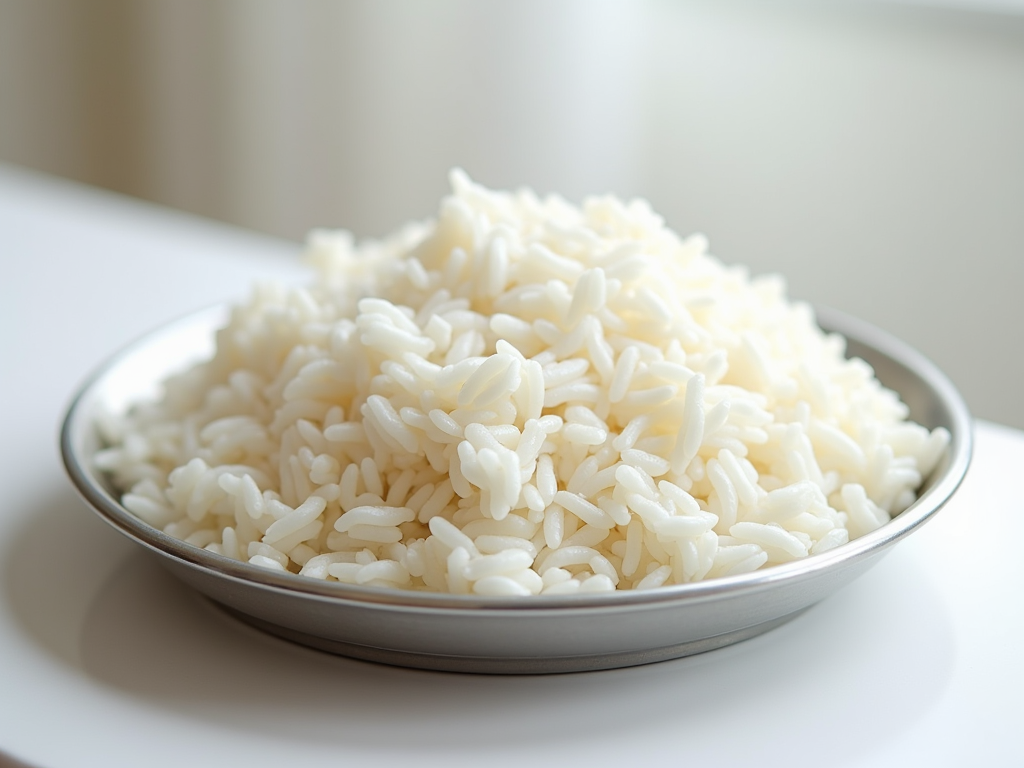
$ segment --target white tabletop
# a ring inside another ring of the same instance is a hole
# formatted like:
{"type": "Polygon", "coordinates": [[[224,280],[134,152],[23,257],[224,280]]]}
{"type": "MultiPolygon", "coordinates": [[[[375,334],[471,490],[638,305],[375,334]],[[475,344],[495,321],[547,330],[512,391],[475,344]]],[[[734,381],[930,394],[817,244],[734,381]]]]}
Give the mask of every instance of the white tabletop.
{"type": "Polygon", "coordinates": [[[670,765],[905,766],[1019,766],[1024,764],[1024,664],[1020,645],[1024,632],[1024,490],[1024,433],[988,423],[977,423],[974,463],[961,490],[936,518],[858,581],[794,621],[759,638],[699,656],[627,670],[545,677],[494,677],[431,673],[385,667],[322,654],[265,636],[223,614],[174,580],[86,508],[65,478],[57,454],[57,429],[71,393],[94,365],[125,342],[172,317],[246,292],[254,278],[296,276],[296,246],[79,186],[0,166],[0,244],[4,274],[0,289],[0,400],[3,404],[0,472],[6,492],[0,519],[0,766],[121,766],[294,765],[303,758],[334,765],[363,759],[376,765],[635,765],[642,760],[670,765]]]}

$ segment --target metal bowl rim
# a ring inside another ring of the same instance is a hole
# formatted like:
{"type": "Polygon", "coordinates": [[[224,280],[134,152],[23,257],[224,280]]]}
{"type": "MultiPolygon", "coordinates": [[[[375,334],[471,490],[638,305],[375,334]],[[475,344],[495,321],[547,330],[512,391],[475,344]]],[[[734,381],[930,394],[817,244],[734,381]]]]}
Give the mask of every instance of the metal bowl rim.
{"type": "Polygon", "coordinates": [[[963,399],[948,378],[930,360],[905,343],[869,323],[832,309],[817,306],[815,312],[821,327],[876,350],[919,375],[951,417],[949,458],[944,472],[906,510],[881,527],[833,550],[744,574],[691,583],[665,586],[650,590],[553,596],[491,597],[351,585],[271,571],[190,545],[146,524],[121,505],[98,481],[75,447],[81,432],[91,426],[83,409],[107,375],[136,352],[152,344],[152,336],[172,332],[175,326],[199,323],[205,316],[224,317],[227,307],[222,304],[182,316],[130,342],[95,369],[74,394],[61,428],[60,449],[65,469],[78,493],[106,523],[150,550],[222,578],[319,600],[444,613],[474,611],[528,614],[553,611],[583,611],[633,608],[680,602],[703,602],[760,591],[780,582],[802,581],[823,573],[842,563],[858,560],[891,546],[928,520],[952,496],[964,478],[972,456],[972,420],[963,399]]]}

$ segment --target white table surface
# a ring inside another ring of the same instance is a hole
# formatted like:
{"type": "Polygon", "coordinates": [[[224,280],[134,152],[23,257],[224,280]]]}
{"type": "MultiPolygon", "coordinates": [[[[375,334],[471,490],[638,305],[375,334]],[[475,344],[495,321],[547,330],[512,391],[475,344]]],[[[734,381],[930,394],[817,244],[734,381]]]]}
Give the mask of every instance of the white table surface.
{"type": "Polygon", "coordinates": [[[241,297],[257,277],[295,277],[298,247],[99,191],[0,166],[0,309],[3,507],[0,513],[0,766],[122,766],[293,765],[302,758],[329,765],[363,762],[379,765],[613,765],[962,766],[1024,766],[1024,653],[1024,557],[1024,432],[978,422],[974,463],[960,492],[935,518],[861,579],[785,626],[745,643],[691,658],[610,672],[540,677],[469,676],[402,670],[325,655],[270,638],[226,616],[179,584],[89,511],[73,492],[58,459],[57,432],[69,396],[94,365],[121,345],[167,319],[227,298],[241,297]]]}

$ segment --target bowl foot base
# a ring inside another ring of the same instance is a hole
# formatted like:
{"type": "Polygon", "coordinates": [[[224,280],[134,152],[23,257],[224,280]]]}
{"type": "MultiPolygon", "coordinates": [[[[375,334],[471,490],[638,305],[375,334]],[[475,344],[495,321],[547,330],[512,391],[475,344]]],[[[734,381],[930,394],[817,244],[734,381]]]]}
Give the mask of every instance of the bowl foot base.
{"type": "Polygon", "coordinates": [[[593,655],[560,657],[462,656],[430,654],[367,646],[313,635],[266,621],[221,605],[226,612],[250,625],[280,638],[333,654],[388,665],[436,671],[483,674],[519,675],[570,673],[619,668],[649,664],[706,652],[737,643],[758,636],[799,616],[806,608],[773,620],[727,633],[659,648],[593,655]]]}

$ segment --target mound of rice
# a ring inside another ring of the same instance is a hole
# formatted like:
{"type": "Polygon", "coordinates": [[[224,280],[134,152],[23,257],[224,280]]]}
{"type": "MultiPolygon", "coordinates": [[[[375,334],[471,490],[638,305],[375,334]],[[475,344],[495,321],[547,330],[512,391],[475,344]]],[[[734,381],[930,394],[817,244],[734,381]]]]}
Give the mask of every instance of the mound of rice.
{"type": "Polygon", "coordinates": [[[844,340],[819,330],[808,305],[788,302],[779,277],[754,278],[707,255],[704,237],[679,238],[643,201],[591,198],[579,209],[558,198],[487,191],[456,170],[436,221],[408,227],[386,240],[355,245],[347,232],[314,231],[308,249],[319,278],[308,289],[265,284],[219,333],[215,358],[167,382],[163,400],[140,405],[105,428],[109,446],[96,459],[123,492],[123,505],[150,524],[201,548],[266,568],[355,584],[488,595],[548,594],[648,588],[737,574],[821,553],[876,528],[914,501],[915,490],[942,454],[950,436],[906,421],[907,409],[862,360],[844,360],[844,340]]]}

